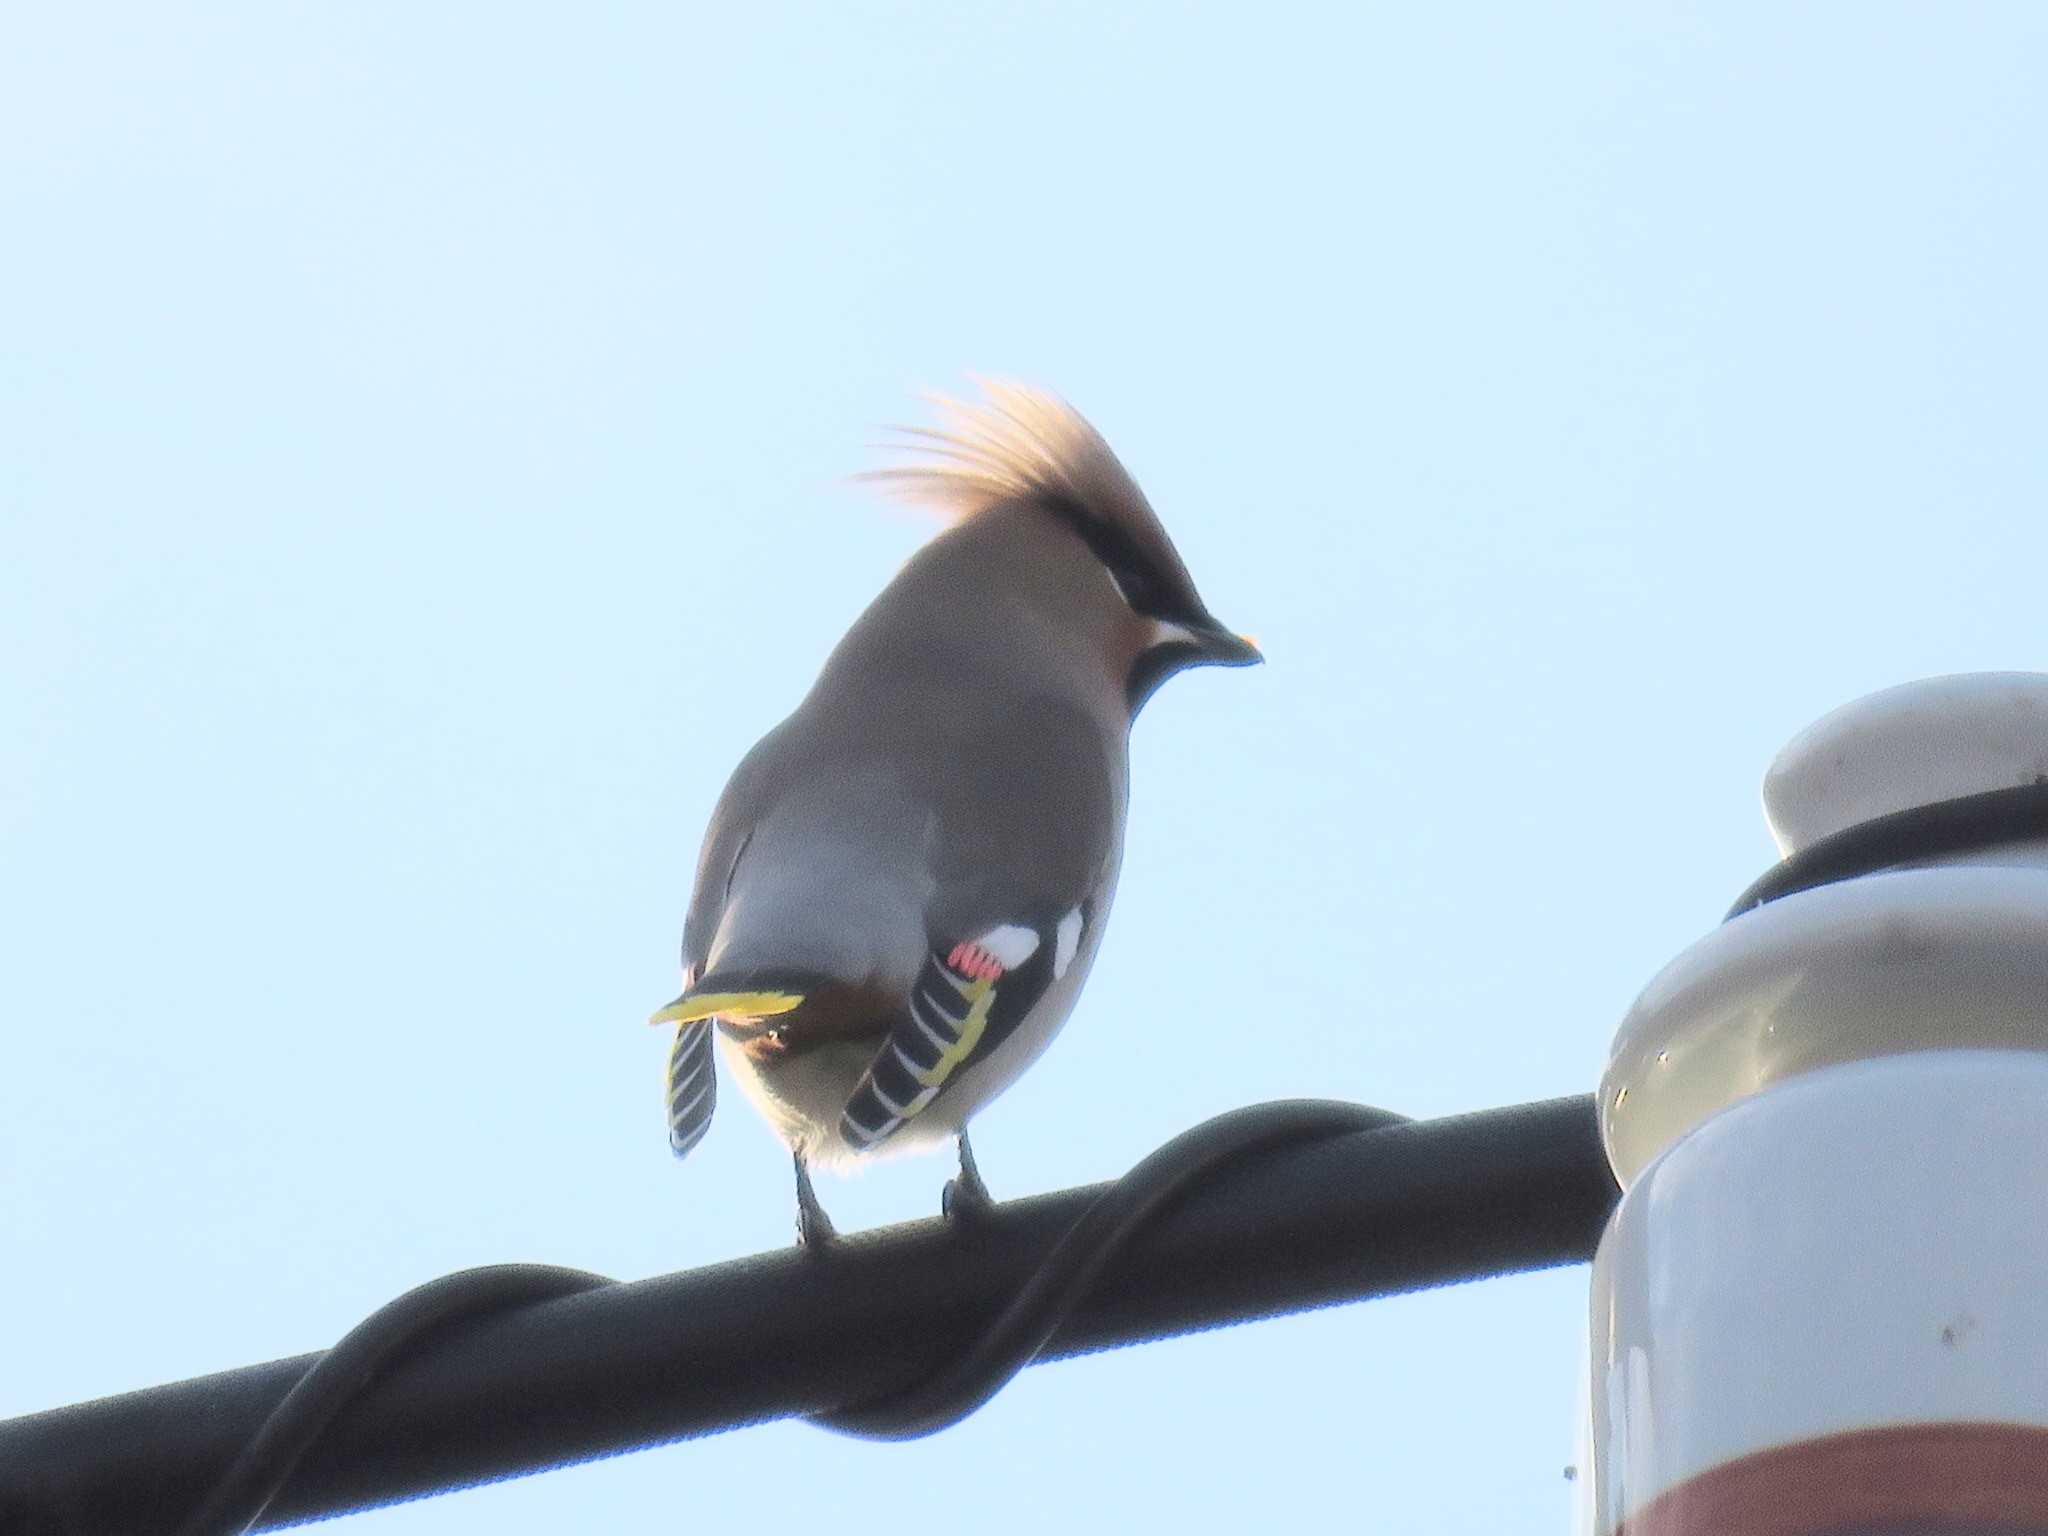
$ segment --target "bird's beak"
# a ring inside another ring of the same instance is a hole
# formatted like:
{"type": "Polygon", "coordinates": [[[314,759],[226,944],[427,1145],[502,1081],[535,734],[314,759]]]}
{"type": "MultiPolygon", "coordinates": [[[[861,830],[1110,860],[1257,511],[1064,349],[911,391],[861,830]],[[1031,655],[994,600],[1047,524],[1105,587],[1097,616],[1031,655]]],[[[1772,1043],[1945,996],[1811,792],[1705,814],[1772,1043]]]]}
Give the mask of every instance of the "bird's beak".
{"type": "Polygon", "coordinates": [[[1218,624],[1193,630],[1193,637],[1207,663],[1228,666],[1258,665],[1264,661],[1263,654],[1250,637],[1232,632],[1218,624]]]}

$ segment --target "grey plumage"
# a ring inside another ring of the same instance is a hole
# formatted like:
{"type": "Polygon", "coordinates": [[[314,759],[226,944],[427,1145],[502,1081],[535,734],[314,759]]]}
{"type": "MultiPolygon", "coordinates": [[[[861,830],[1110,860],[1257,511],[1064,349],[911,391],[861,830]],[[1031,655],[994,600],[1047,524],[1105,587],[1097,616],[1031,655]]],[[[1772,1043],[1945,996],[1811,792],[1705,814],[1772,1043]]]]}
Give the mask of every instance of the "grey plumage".
{"type": "Polygon", "coordinates": [[[1121,860],[1130,719],[1154,686],[1183,665],[1256,661],[1257,651],[1213,621],[1145,498],[1096,432],[1059,400],[1014,388],[992,388],[987,408],[948,406],[949,430],[917,434],[931,459],[873,477],[951,512],[959,520],[919,551],[846,634],[799,708],[743,758],[717,807],[702,850],[684,935],[685,993],[657,1016],[680,1027],[671,1069],[671,1140],[679,1155],[695,1144],[710,1119],[709,1041],[805,1167],[926,1144],[953,1134],[1040,1053],[1069,1011],[1098,946],[1121,860]]]}

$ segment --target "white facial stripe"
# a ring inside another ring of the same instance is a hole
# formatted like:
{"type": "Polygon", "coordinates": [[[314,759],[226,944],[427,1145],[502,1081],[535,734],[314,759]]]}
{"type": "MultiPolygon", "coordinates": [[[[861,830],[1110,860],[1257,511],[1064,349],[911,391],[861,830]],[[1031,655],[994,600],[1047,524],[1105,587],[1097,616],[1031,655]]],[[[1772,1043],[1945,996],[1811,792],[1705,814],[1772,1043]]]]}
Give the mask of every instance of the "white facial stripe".
{"type": "Polygon", "coordinates": [[[1039,945],[1039,936],[1031,929],[1020,925],[1006,924],[993,929],[982,935],[978,942],[985,949],[994,954],[1006,969],[1014,969],[1030,958],[1039,945]]]}
{"type": "Polygon", "coordinates": [[[1152,623],[1153,631],[1152,644],[1180,643],[1197,645],[1201,643],[1194,631],[1185,626],[1168,620],[1154,619],[1152,623]]]}

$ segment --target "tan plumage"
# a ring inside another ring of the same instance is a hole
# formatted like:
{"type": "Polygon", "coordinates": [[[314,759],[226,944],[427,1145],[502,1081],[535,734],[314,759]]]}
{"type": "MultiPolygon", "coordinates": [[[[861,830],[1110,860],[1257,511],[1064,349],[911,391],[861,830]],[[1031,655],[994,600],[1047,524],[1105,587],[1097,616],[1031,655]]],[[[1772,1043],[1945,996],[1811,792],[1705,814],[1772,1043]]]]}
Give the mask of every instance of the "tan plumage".
{"type": "Polygon", "coordinates": [[[931,401],[947,424],[944,428],[899,427],[904,449],[946,461],[939,463],[910,463],[869,471],[856,478],[876,482],[910,500],[936,506],[957,518],[968,518],[1003,502],[1040,495],[1068,498],[1106,519],[1153,516],[1143,494],[1096,429],[1060,397],[1014,384],[985,382],[988,404],[982,407],[940,396],[931,401]]]}

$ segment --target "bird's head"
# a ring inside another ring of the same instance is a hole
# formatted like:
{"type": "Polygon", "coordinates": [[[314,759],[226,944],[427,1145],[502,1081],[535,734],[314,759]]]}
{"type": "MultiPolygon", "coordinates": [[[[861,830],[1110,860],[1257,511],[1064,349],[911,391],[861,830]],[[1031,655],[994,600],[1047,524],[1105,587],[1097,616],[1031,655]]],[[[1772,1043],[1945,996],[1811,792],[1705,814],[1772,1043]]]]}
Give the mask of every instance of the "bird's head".
{"type": "Polygon", "coordinates": [[[946,424],[939,429],[906,429],[911,445],[925,460],[867,475],[910,498],[940,507],[968,529],[1009,546],[1006,576],[1086,642],[1121,684],[1133,715],[1167,678],[1194,665],[1252,665],[1264,660],[1255,644],[1211,615],[1179,554],[1142,492],[1091,424],[1058,397],[1012,385],[988,384],[985,406],[938,400],[946,424]]]}

